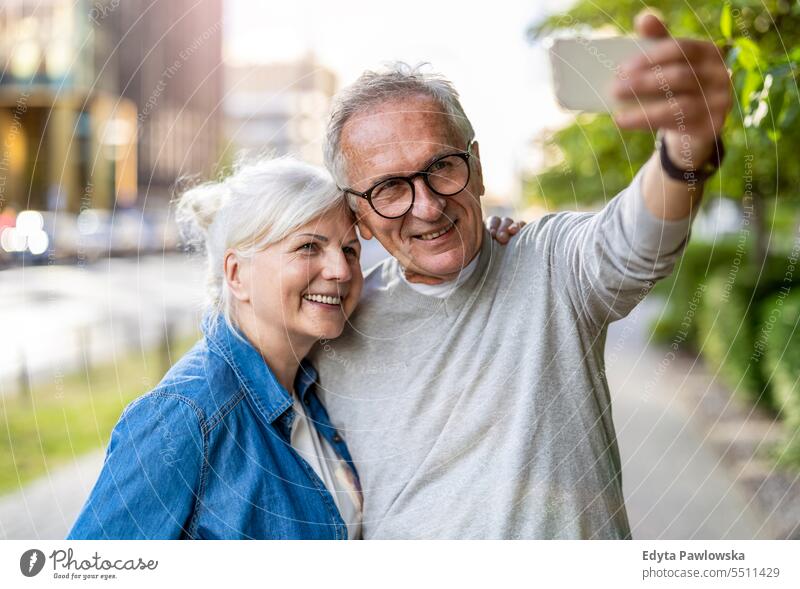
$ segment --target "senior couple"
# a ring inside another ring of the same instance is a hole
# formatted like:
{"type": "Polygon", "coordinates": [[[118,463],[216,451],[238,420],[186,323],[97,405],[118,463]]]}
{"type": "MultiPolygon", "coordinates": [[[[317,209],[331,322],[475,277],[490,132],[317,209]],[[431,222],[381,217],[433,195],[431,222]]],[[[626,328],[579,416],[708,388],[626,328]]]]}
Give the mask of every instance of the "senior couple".
{"type": "Polygon", "coordinates": [[[714,45],[671,38],[660,20],[649,14],[636,22],[640,35],[663,38],[615,89],[620,98],[635,98],[614,115],[620,128],[660,130],[661,145],[628,186],[596,214],[556,213],[524,227],[484,227],[480,203],[483,181],[478,142],[453,87],[443,78],[402,66],[365,74],[336,98],[324,147],[328,172],[285,158],[242,165],[229,179],[188,190],[178,210],[197,227],[208,256],[212,304],[203,321],[203,338],[172,368],[156,388],[127,407],[113,433],[102,472],[69,538],[254,538],[269,539],[440,538],[630,538],[603,357],[607,324],[626,315],[657,280],[669,274],[685,243],[705,179],[720,162],[719,132],[731,103],[728,73],[714,45]],[[357,226],[363,239],[378,239],[392,256],[362,277],[357,226]],[[676,100],[667,100],[661,88],[666,78],[676,100]],[[510,239],[493,240],[493,233],[517,233],[510,239]],[[658,79],[650,67],[661,65],[658,79]]]}

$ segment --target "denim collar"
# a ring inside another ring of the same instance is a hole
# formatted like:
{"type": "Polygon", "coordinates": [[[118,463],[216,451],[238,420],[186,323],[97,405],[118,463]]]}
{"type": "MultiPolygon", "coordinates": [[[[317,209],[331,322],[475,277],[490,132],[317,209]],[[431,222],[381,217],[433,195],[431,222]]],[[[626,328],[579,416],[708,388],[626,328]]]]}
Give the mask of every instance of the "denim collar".
{"type": "MultiPolygon", "coordinates": [[[[207,313],[202,322],[202,331],[210,347],[224,359],[233,371],[241,385],[259,410],[266,421],[271,424],[293,404],[292,396],[278,381],[271,369],[261,355],[245,337],[240,330],[232,329],[222,315],[216,317],[207,313]]],[[[301,402],[305,403],[317,379],[316,371],[307,359],[302,359],[295,380],[295,390],[301,402]]]]}

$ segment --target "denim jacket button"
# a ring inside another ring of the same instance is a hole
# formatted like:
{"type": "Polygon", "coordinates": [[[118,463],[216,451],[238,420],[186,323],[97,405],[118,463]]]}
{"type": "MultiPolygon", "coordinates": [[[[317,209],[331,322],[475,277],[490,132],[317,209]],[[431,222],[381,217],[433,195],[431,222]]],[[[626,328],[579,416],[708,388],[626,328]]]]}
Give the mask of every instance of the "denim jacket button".
{"type": "Polygon", "coordinates": [[[342,442],[342,440],[341,436],[337,433],[335,433],[332,438],[334,442],[338,443],[342,442]]]}
{"type": "Polygon", "coordinates": [[[310,404],[310,399],[307,397],[305,397],[304,400],[304,404],[307,406],[311,405],[310,404]]]}

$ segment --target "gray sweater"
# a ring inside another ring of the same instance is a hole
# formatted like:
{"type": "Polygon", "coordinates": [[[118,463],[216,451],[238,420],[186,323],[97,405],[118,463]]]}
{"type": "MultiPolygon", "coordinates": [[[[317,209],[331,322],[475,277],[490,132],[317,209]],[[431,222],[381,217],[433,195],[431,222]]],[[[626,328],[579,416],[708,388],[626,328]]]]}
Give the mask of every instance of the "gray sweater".
{"type": "Polygon", "coordinates": [[[691,218],[667,223],[647,212],[641,196],[642,170],[630,185],[597,213],[556,213],[528,225],[504,247],[484,234],[477,271],[449,297],[441,299],[418,294],[401,279],[399,263],[391,258],[367,273],[362,301],[341,338],[321,343],[312,356],[320,373],[320,391],[333,423],[343,433],[359,473],[364,495],[364,538],[630,538],[630,531],[622,491],[621,467],[604,367],[605,326],[629,313],[658,279],[669,274],[687,239],[691,218]]]}

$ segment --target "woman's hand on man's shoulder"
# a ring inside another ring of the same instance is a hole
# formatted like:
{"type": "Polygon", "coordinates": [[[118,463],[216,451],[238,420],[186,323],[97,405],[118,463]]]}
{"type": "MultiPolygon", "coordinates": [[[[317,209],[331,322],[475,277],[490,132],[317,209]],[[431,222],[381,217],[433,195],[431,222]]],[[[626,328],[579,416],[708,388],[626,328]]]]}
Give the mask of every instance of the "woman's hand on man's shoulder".
{"type": "Polygon", "coordinates": [[[517,234],[521,228],[526,225],[526,221],[515,221],[509,217],[505,217],[501,218],[496,216],[490,216],[485,221],[486,226],[493,239],[503,245],[507,244],[513,236],[517,234]]]}

